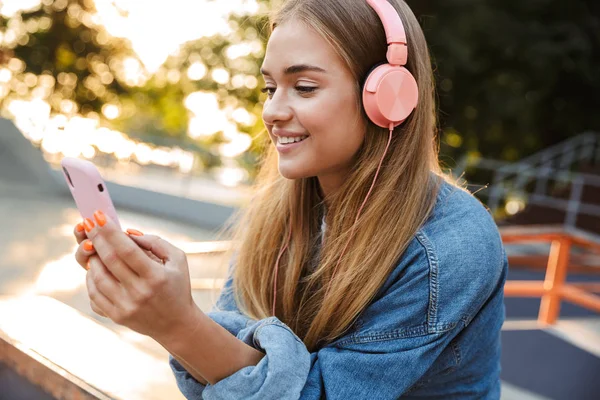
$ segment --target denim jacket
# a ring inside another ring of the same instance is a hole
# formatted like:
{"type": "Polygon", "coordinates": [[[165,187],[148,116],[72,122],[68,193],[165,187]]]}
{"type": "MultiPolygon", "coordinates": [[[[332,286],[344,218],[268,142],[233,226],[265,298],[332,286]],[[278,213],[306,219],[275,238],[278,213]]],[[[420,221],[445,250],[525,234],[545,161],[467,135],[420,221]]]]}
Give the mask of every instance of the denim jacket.
{"type": "MultiPolygon", "coordinates": [[[[370,305],[366,307],[347,333],[335,341],[311,353],[291,329],[274,316],[257,321],[246,317],[239,311],[230,289],[222,291],[215,310],[207,315],[241,340],[266,354],[256,366],[246,367],[214,384],[201,385],[171,356],[169,361],[181,392],[189,399],[382,399],[500,399],[500,332],[504,319],[503,290],[508,264],[497,226],[484,206],[468,192],[443,182],[432,214],[417,233],[370,305]]],[[[230,279],[226,281],[225,289],[232,288],[230,279]]]]}

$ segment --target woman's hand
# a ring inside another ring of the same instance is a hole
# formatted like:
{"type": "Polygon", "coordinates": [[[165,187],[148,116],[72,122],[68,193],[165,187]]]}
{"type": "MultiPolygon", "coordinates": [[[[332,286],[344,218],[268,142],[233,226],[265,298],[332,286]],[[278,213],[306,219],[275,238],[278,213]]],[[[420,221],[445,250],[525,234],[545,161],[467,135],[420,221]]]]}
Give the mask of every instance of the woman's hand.
{"type": "Polygon", "coordinates": [[[190,334],[195,327],[191,322],[198,320],[197,316],[200,311],[192,300],[191,289],[187,260],[184,252],[157,236],[144,235],[137,231],[129,230],[129,235],[121,232],[113,221],[100,210],[94,214],[95,221],[84,220],[84,233],[75,227],[75,235],[80,245],[76,253],[77,262],[88,270],[86,279],[86,283],[92,309],[97,313],[133,330],[151,337],[160,342],[170,340],[174,337],[190,334]],[[91,241],[91,245],[84,239],[84,234],[91,241]]]}
{"type": "MultiPolygon", "coordinates": [[[[96,253],[91,240],[87,239],[87,236],[85,231],[84,222],[77,224],[74,229],[74,235],[79,246],[78,247],[75,254],[75,258],[78,264],[84,268],[85,270],[89,270],[88,262],[90,257],[96,253]]],[[[101,311],[97,310],[92,310],[103,317],[107,317],[101,311]]]]}
{"type": "MultiPolygon", "coordinates": [[[[75,254],[76,261],[80,266],[86,270],[89,270],[88,261],[91,256],[96,254],[95,250],[91,241],[87,239],[87,235],[85,229],[84,222],[77,224],[74,229],[74,235],[79,246],[75,254]]],[[[150,251],[144,249],[144,251],[151,259],[162,263],[162,261],[150,251]]],[[[142,236],[142,233],[133,229],[128,229],[127,234],[132,235],[142,236]]]]}
{"type": "Polygon", "coordinates": [[[83,222],[77,224],[74,229],[74,235],[79,246],[75,254],[75,258],[78,264],[87,270],[87,264],[89,257],[95,253],[92,242],[88,240],[85,230],[84,224],[83,222]]]}

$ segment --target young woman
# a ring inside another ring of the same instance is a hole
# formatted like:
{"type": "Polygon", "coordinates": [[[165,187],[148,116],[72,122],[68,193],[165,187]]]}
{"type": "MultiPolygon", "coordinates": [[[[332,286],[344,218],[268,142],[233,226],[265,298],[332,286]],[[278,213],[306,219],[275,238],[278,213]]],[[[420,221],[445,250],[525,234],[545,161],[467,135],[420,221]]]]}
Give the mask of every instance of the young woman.
{"type": "Polygon", "coordinates": [[[265,81],[264,124],[273,143],[263,163],[254,198],[237,221],[229,277],[213,312],[204,315],[192,302],[186,258],[183,252],[161,239],[132,230],[125,236],[101,211],[75,229],[80,246],[75,258],[88,269],[87,284],[93,310],[158,341],[173,355],[170,361],[180,389],[190,399],[394,399],[401,398],[460,399],[499,399],[500,329],[504,319],[503,292],[507,261],[495,223],[482,204],[440,172],[437,156],[434,83],[427,45],[415,16],[402,0],[288,0],[273,18],[272,31],[261,70],[265,81]]]}

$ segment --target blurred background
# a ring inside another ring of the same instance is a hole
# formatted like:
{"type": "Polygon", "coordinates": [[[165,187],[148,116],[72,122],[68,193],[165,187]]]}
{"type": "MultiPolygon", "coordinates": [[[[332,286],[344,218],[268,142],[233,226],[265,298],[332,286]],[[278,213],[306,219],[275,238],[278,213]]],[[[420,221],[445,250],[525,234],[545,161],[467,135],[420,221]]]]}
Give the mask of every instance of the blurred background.
{"type": "MultiPolygon", "coordinates": [[[[59,398],[57,386],[66,394],[79,391],[95,398],[180,398],[166,363],[166,352],[152,341],[98,317],[90,310],[84,284],[84,273],[72,258],[75,246],[71,230],[80,219],[58,167],[63,156],[92,160],[102,172],[124,225],[166,237],[188,252],[196,302],[208,312],[224,276],[218,255],[228,244],[214,240],[224,221],[247,200],[260,155],[269,142],[260,117],[264,95],[259,71],[268,33],[267,12],[282,2],[257,0],[0,0],[0,253],[0,342],[8,345],[0,348],[0,398],[59,398]],[[134,365],[144,369],[143,377],[134,379],[127,372],[134,365]],[[121,357],[124,369],[114,365],[114,357],[121,357]],[[45,374],[31,373],[45,364],[45,374]]],[[[590,0],[485,1],[481,0],[407,0],[423,27],[433,59],[439,110],[439,136],[442,167],[464,180],[492,212],[501,228],[553,226],[600,244],[600,32],[600,3],[590,0]]],[[[600,326],[596,303],[589,307],[565,303],[553,326],[539,326],[540,298],[507,298],[507,324],[503,333],[503,399],[598,399],[600,364],[600,326]]],[[[511,263],[511,278],[534,281],[546,279],[550,243],[516,243],[510,246],[509,253],[522,262],[511,263]]],[[[567,276],[589,289],[590,297],[598,292],[599,250],[593,245],[575,250],[580,257],[567,276]]]]}

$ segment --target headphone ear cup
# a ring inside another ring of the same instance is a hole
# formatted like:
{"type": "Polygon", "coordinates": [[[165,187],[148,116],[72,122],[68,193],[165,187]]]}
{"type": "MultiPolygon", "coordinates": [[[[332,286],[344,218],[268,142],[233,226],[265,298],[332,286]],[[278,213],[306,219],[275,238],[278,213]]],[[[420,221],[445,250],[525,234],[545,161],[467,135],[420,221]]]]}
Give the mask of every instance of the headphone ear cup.
{"type": "Polygon", "coordinates": [[[363,86],[363,106],[368,117],[375,124],[381,127],[389,128],[390,124],[397,126],[403,122],[412,112],[416,108],[418,101],[418,89],[416,81],[412,74],[406,68],[399,66],[393,66],[389,64],[383,64],[374,68],[367,77],[363,86]]]}
{"type": "Polygon", "coordinates": [[[365,76],[364,80],[362,82],[361,91],[365,89],[364,88],[369,77],[379,66],[388,64],[385,62],[379,62],[370,68],[370,69],[365,76]]]}

